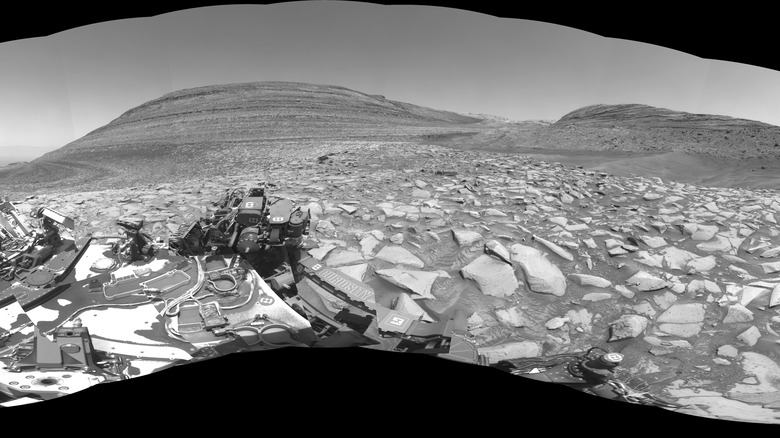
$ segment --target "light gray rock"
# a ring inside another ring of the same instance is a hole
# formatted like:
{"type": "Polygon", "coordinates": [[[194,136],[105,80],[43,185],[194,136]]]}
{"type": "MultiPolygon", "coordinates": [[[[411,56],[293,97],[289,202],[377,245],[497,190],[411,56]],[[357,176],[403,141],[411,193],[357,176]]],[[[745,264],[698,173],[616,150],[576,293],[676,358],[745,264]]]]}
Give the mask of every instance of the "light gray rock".
{"type": "Polygon", "coordinates": [[[372,255],[375,249],[381,242],[377,238],[370,234],[368,234],[360,240],[361,250],[362,253],[368,255],[372,255]]]}
{"type": "Polygon", "coordinates": [[[569,281],[571,281],[576,284],[580,286],[590,286],[602,288],[608,288],[612,286],[612,283],[608,280],[601,277],[584,274],[569,274],[567,277],[569,281]]]}
{"type": "Polygon", "coordinates": [[[494,208],[489,208],[484,211],[484,215],[486,216],[507,217],[507,215],[499,210],[498,210],[494,208]]]}
{"type": "Polygon", "coordinates": [[[476,313],[473,313],[467,320],[467,330],[470,331],[477,329],[483,326],[484,322],[484,319],[476,313]]]}
{"type": "Polygon", "coordinates": [[[404,241],[404,234],[402,233],[397,233],[390,237],[390,241],[395,244],[401,245],[404,241]]]}
{"type": "Polygon", "coordinates": [[[653,296],[652,298],[656,305],[663,310],[669,309],[677,300],[677,297],[669,291],[665,291],[664,293],[658,294],[653,296]]]}
{"type": "Polygon", "coordinates": [[[663,237],[657,236],[641,236],[640,238],[642,242],[651,248],[655,249],[660,247],[667,246],[667,242],[663,237]]]}
{"type": "Polygon", "coordinates": [[[691,239],[697,241],[707,241],[713,238],[719,230],[718,226],[697,225],[696,231],[691,235],[691,239]]]}
{"type": "Polygon", "coordinates": [[[426,199],[431,197],[431,193],[429,191],[418,189],[420,188],[415,188],[412,192],[412,196],[418,198],[426,198],[426,199]]]}
{"type": "Polygon", "coordinates": [[[480,289],[484,294],[499,297],[505,297],[513,294],[519,285],[514,273],[514,269],[506,263],[484,253],[459,271],[464,279],[471,279],[477,282],[480,289]]]}
{"type": "Polygon", "coordinates": [[[669,285],[667,281],[656,277],[644,271],[639,271],[627,280],[626,279],[626,284],[635,286],[640,291],[645,292],[649,292],[665,288],[669,285]]]}
{"type": "Polygon", "coordinates": [[[568,219],[564,217],[558,216],[553,216],[555,217],[551,217],[547,218],[547,221],[558,225],[562,227],[566,227],[568,223],[568,219]]]}
{"type": "Polygon", "coordinates": [[[770,299],[769,307],[773,307],[778,305],[779,303],[780,305],[780,284],[776,285],[778,286],[775,286],[772,292],[770,299]]]}
{"type": "Polygon", "coordinates": [[[765,274],[780,272],[780,261],[776,262],[770,263],[764,263],[760,264],[765,274]]]}
{"type": "Polygon", "coordinates": [[[532,247],[519,244],[515,244],[510,247],[512,261],[518,263],[522,270],[526,282],[530,290],[537,293],[550,294],[557,296],[564,296],[567,286],[565,277],[558,267],[547,259],[544,254],[532,247]]]}
{"type": "Polygon", "coordinates": [[[351,215],[357,211],[357,207],[347,204],[339,204],[338,207],[345,211],[347,213],[351,215]]]}
{"type": "Polygon", "coordinates": [[[431,292],[431,289],[434,283],[439,277],[438,272],[419,271],[393,268],[389,269],[377,270],[375,274],[384,279],[397,286],[410,291],[417,295],[413,298],[418,299],[422,298],[427,299],[435,299],[431,292]]]}
{"type": "Polygon", "coordinates": [[[738,349],[731,345],[726,344],[728,345],[723,345],[717,349],[717,354],[720,356],[724,357],[737,358],[739,354],[739,353],[738,349]]]}
{"type": "Polygon", "coordinates": [[[309,254],[318,260],[323,260],[326,255],[331,251],[336,248],[336,245],[330,244],[326,244],[316,248],[308,250],[309,254]]]}
{"type": "Polygon", "coordinates": [[[560,328],[568,322],[569,322],[569,318],[559,317],[554,317],[546,322],[545,327],[550,330],[554,330],[560,328]]]}
{"type": "Polygon", "coordinates": [[[731,323],[739,323],[752,321],[754,319],[754,315],[752,311],[748,309],[743,305],[736,302],[727,309],[727,314],[723,321],[724,324],[731,323]]]}
{"type": "Polygon", "coordinates": [[[635,295],[635,293],[623,285],[614,285],[614,287],[617,291],[621,293],[621,295],[629,299],[633,299],[635,295]]]}
{"type": "Polygon", "coordinates": [[[717,264],[717,260],[714,256],[710,255],[710,256],[694,259],[689,261],[686,266],[689,274],[693,274],[705,272],[709,271],[715,268],[717,264]]]}
{"type": "Polygon", "coordinates": [[[467,230],[458,230],[452,229],[453,238],[459,246],[469,246],[483,239],[481,234],[475,231],[467,230]]]}
{"type": "Polygon", "coordinates": [[[585,301],[595,302],[613,298],[613,295],[609,293],[603,292],[593,292],[595,293],[591,293],[585,294],[582,298],[582,300],[585,301]]]}
{"type": "Polygon", "coordinates": [[[329,252],[325,260],[325,264],[329,267],[336,267],[346,265],[354,264],[358,262],[362,262],[373,259],[369,256],[365,256],[359,252],[350,250],[337,250],[329,252]]]}
{"type": "Polygon", "coordinates": [[[769,290],[762,287],[744,286],[740,294],[740,304],[746,306],[755,299],[762,296],[770,293],[769,290]]]}
{"type": "Polygon", "coordinates": [[[424,262],[409,251],[402,247],[398,246],[385,246],[376,254],[376,258],[387,261],[391,263],[400,264],[416,268],[422,268],[425,266],[424,262]]]}
{"type": "Polygon", "coordinates": [[[688,262],[696,258],[696,254],[674,247],[667,247],[662,252],[664,255],[664,261],[668,269],[686,270],[688,262]]]}
{"type": "Polygon", "coordinates": [[[765,258],[769,258],[776,257],[780,255],[780,246],[776,247],[768,250],[761,253],[760,257],[765,258]]]}
{"type": "Polygon", "coordinates": [[[700,303],[686,303],[682,304],[676,304],[672,306],[664,312],[657,318],[656,322],[677,323],[685,324],[690,323],[699,323],[704,320],[705,312],[705,305],[700,303]]]}
{"type": "Polygon", "coordinates": [[[405,293],[400,293],[398,299],[396,303],[395,310],[409,314],[414,316],[421,317],[422,321],[431,322],[436,321],[429,315],[425,311],[412,297],[405,293]]]}
{"type": "Polygon", "coordinates": [[[542,347],[541,343],[533,341],[521,341],[519,342],[510,342],[494,346],[478,348],[479,354],[485,356],[489,363],[493,364],[503,360],[521,358],[539,357],[542,353],[542,347]]]}
{"type": "Polygon", "coordinates": [[[547,240],[540,237],[533,235],[532,239],[539,242],[557,255],[569,261],[573,261],[573,256],[569,252],[557,245],[547,240]]]}
{"type": "Polygon", "coordinates": [[[762,336],[758,328],[752,325],[751,327],[738,335],[737,338],[749,346],[754,346],[758,341],[758,339],[762,336]]]}
{"type": "Polygon", "coordinates": [[[647,301],[643,301],[642,303],[637,304],[632,307],[634,311],[638,314],[644,315],[649,318],[654,318],[657,313],[654,307],[647,301]]]}
{"type": "Polygon", "coordinates": [[[362,282],[364,278],[368,268],[367,262],[362,264],[356,265],[345,266],[334,268],[335,269],[357,280],[358,281],[362,282]]]}
{"type": "Polygon", "coordinates": [[[486,242],[484,248],[485,253],[494,256],[507,263],[511,265],[512,264],[511,257],[509,250],[496,240],[491,240],[486,242]]]}
{"type": "Polygon", "coordinates": [[[529,325],[529,322],[523,310],[518,306],[513,306],[508,308],[497,309],[495,310],[496,318],[503,324],[513,328],[520,328],[529,325]]]}
{"type": "Polygon", "coordinates": [[[692,337],[698,335],[701,331],[702,327],[702,323],[692,323],[688,324],[684,323],[662,323],[658,325],[659,330],[665,333],[685,338],[692,337]]]}
{"type": "Polygon", "coordinates": [[[610,342],[625,339],[634,338],[639,336],[646,330],[648,323],[648,319],[638,315],[623,315],[618,319],[609,323],[611,330],[611,335],[608,341],[610,342]]]}

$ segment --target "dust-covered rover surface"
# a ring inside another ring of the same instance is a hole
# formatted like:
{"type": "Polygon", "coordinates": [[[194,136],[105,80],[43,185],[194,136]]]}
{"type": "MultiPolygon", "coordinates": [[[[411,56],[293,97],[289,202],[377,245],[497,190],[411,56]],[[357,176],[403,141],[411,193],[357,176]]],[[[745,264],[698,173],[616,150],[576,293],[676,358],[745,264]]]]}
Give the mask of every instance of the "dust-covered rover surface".
{"type": "Polygon", "coordinates": [[[429,322],[395,308],[378,304],[371,287],[337,270],[326,267],[308,253],[309,213],[288,199],[271,196],[265,183],[252,188],[227,190],[211,216],[182,226],[166,241],[153,241],[143,229],[143,220],[131,217],[116,219],[123,232],[116,235],[93,235],[76,242],[69,234],[74,221],[48,208],[35,209],[28,220],[7,200],[0,207],[0,405],[7,407],[60,397],[103,383],[138,377],[175,366],[237,352],[248,352],[293,346],[311,348],[346,347],[369,347],[399,352],[420,353],[478,365],[488,365],[518,375],[575,387],[603,397],[675,409],[680,408],[640,391],[634,381],[616,378],[622,355],[608,352],[557,355],[543,358],[519,358],[490,365],[467,335],[466,319],[469,315],[456,311],[449,320],[429,322]],[[299,291],[297,284],[307,277],[343,303],[337,314],[299,291]]]}

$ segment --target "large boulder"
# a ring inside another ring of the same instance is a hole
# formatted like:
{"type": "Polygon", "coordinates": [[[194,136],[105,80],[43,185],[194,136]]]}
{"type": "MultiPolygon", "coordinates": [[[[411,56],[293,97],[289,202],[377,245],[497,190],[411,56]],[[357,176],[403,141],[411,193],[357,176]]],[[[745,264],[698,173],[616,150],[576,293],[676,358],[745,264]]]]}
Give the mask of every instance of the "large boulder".
{"type": "Polygon", "coordinates": [[[517,262],[524,274],[526,283],[531,291],[546,294],[551,294],[557,296],[564,296],[567,285],[566,278],[558,267],[547,259],[543,253],[534,248],[520,244],[515,244],[510,247],[512,261],[517,262]]]}
{"type": "Polygon", "coordinates": [[[482,293],[493,296],[500,297],[505,297],[510,295],[515,292],[519,284],[514,274],[514,269],[506,263],[488,255],[482,254],[466,266],[460,270],[461,276],[466,279],[471,279],[476,281],[482,293]]]}

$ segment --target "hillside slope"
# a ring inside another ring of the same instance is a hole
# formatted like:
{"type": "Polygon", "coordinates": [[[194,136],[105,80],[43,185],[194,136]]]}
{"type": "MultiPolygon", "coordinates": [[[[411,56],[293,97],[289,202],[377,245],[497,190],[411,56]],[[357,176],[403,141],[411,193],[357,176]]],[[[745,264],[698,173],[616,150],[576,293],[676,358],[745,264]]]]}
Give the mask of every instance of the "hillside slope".
{"type": "Polygon", "coordinates": [[[208,86],[173,92],[129,110],[108,124],[24,166],[0,170],[0,184],[34,189],[63,186],[89,188],[99,181],[100,187],[125,186],[150,181],[171,181],[201,173],[220,174],[223,170],[240,173],[287,160],[315,154],[324,154],[349,142],[388,142],[407,141],[424,134],[457,131],[482,119],[386,99],[382,96],[370,95],[340,87],[286,82],[258,82],[208,86]]]}

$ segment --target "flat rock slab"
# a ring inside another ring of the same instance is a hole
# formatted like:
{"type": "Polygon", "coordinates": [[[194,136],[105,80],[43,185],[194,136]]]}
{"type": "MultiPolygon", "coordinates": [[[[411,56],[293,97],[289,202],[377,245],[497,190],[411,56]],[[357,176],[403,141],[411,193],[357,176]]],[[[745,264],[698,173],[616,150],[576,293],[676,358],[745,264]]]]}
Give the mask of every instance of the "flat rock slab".
{"type": "Polygon", "coordinates": [[[765,274],[780,272],[780,262],[775,262],[771,263],[764,263],[760,264],[765,274]]]}
{"type": "Polygon", "coordinates": [[[482,254],[466,266],[460,270],[461,276],[466,279],[471,279],[476,281],[483,294],[499,297],[505,297],[513,294],[519,285],[514,273],[514,269],[506,263],[488,255],[482,254]]]}
{"type": "Polygon", "coordinates": [[[761,297],[770,293],[769,289],[763,288],[764,287],[744,286],[740,294],[740,298],[739,303],[744,306],[746,306],[755,299],[761,297]]]}
{"type": "Polygon", "coordinates": [[[336,245],[330,244],[326,244],[316,248],[308,250],[310,255],[318,260],[323,260],[327,254],[331,251],[336,248],[336,245]]]}
{"type": "Polygon", "coordinates": [[[374,235],[368,234],[360,240],[361,252],[365,255],[369,255],[373,254],[374,249],[381,243],[374,235]]]}
{"type": "Polygon", "coordinates": [[[389,269],[377,270],[376,274],[395,285],[410,291],[416,294],[415,299],[435,299],[431,292],[434,281],[439,278],[439,272],[420,271],[397,269],[389,269]]]}
{"type": "Polygon", "coordinates": [[[401,293],[398,297],[398,300],[394,309],[411,315],[420,317],[421,315],[423,321],[430,322],[436,321],[429,315],[425,311],[412,297],[405,293],[401,293]]]}
{"type": "Polygon", "coordinates": [[[694,323],[700,323],[704,320],[705,312],[705,305],[701,303],[686,303],[682,304],[675,304],[669,308],[658,317],[657,322],[664,323],[679,323],[683,324],[694,323]]]}
{"type": "Polygon", "coordinates": [[[640,240],[649,247],[654,249],[662,247],[669,245],[664,238],[659,236],[640,236],[640,240]]]}
{"type": "Polygon", "coordinates": [[[715,268],[717,264],[717,260],[714,256],[710,255],[710,256],[690,260],[687,264],[687,270],[688,274],[693,274],[705,272],[709,271],[715,268]]]}
{"type": "Polygon", "coordinates": [[[664,261],[668,269],[674,269],[685,270],[689,262],[697,257],[697,255],[687,251],[674,247],[667,247],[661,252],[664,256],[664,261]]]}
{"type": "Polygon", "coordinates": [[[689,324],[681,323],[661,323],[658,327],[662,332],[680,337],[686,338],[695,336],[699,334],[702,328],[702,323],[693,323],[689,324]]]}
{"type": "Polygon", "coordinates": [[[330,267],[334,267],[353,264],[360,262],[364,262],[372,258],[365,256],[359,252],[350,250],[336,250],[329,253],[325,260],[325,264],[330,267]]]}
{"type": "Polygon", "coordinates": [[[422,268],[425,266],[424,262],[409,251],[402,247],[398,246],[385,246],[376,254],[376,258],[387,261],[392,263],[404,265],[417,268],[422,268]]]}
{"type": "Polygon", "coordinates": [[[564,296],[567,286],[566,279],[558,267],[547,259],[543,253],[532,247],[519,244],[515,244],[510,247],[512,261],[519,264],[524,274],[525,280],[530,290],[537,293],[550,294],[557,296],[564,296]]]}
{"type": "Polygon", "coordinates": [[[469,246],[476,242],[480,241],[483,238],[481,234],[475,231],[467,230],[456,230],[452,230],[453,237],[456,242],[459,246],[469,246]]]}
{"type": "Polygon", "coordinates": [[[613,295],[610,293],[601,292],[598,292],[594,293],[589,293],[583,296],[581,300],[586,301],[595,302],[613,298],[613,295]]]}
{"type": "Polygon", "coordinates": [[[479,354],[485,356],[490,364],[496,363],[502,360],[521,358],[539,357],[542,353],[542,344],[532,341],[522,341],[520,342],[511,342],[489,347],[479,348],[479,354]]]}
{"type": "Polygon", "coordinates": [[[723,321],[724,324],[731,323],[739,323],[752,321],[754,319],[754,315],[752,311],[748,309],[742,304],[737,303],[732,305],[727,309],[727,313],[723,321]]]}
{"type": "Polygon", "coordinates": [[[583,274],[570,274],[566,277],[574,283],[580,286],[590,286],[602,288],[608,288],[612,286],[612,283],[608,280],[601,277],[591,275],[583,274]]]}

